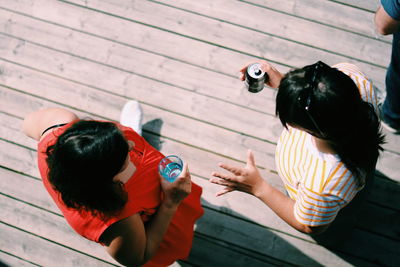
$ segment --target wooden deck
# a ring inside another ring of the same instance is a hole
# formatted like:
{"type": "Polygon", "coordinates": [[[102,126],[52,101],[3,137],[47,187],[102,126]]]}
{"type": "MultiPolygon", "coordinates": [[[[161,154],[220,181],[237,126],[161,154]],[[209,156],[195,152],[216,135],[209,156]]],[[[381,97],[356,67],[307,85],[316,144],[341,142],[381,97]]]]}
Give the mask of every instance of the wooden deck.
{"type": "Polygon", "coordinates": [[[142,103],[145,117],[144,136],[165,154],[178,154],[190,164],[193,180],[204,187],[202,202],[206,213],[198,223],[191,257],[186,261],[180,261],[177,266],[400,266],[400,136],[387,135],[386,150],[379,162],[374,187],[355,229],[344,247],[329,249],[317,244],[313,239],[292,229],[258,200],[242,193],[236,192],[217,198],[213,195],[220,189],[207,181],[219,162],[243,164],[247,148],[252,148],[264,177],[281,189],[282,185],[274,170],[274,153],[276,141],[282,128],[274,113],[275,90],[267,89],[257,94],[248,94],[237,77],[240,67],[251,60],[264,58],[272,62],[283,72],[322,60],[328,63],[351,62],[357,64],[384,92],[384,78],[390,55],[391,37],[379,37],[374,31],[373,16],[380,1],[364,0],[332,1],[310,0],[202,0],[198,1],[180,0],[137,1],[117,0],[0,0],[0,261],[12,266],[118,266],[101,247],[82,238],[71,230],[43,188],[36,164],[36,144],[20,132],[21,121],[27,113],[45,107],[65,107],[84,117],[118,120],[121,108],[128,99],[137,99],[142,103]]]}

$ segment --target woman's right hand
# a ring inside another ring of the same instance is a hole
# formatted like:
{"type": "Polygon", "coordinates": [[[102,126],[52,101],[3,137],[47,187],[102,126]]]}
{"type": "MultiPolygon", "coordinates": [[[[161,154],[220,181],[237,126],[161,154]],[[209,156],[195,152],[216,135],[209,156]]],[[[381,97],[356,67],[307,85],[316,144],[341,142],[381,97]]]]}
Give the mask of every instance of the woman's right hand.
{"type": "Polygon", "coordinates": [[[264,60],[260,60],[260,61],[253,62],[245,65],[240,71],[241,75],[240,78],[243,82],[245,79],[245,73],[248,66],[254,63],[260,63],[261,65],[261,69],[268,75],[268,79],[266,82],[267,85],[272,88],[278,88],[282,79],[284,75],[281,73],[273,66],[268,62],[264,60]]]}
{"type": "Polygon", "coordinates": [[[178,178],[172,183],[166,180],[160,175],[161,182],[161,186],[164,193],[164,198],[163,203],[169,207],[177,207],[183,199],[189,195],[191,191],[191,176],[188,167],[187,163],[185,163],[182,171],[178,178]]]}

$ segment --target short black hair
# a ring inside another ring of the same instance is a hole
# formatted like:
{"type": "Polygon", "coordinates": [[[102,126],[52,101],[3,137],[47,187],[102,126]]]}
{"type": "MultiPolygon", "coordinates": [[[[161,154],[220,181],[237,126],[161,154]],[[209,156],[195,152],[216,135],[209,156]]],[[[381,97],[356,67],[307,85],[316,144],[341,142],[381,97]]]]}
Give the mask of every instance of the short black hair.
{"type": "Polygon", "coordinates": [[[127,200],[127,196],[121,185],[113,181],[113,177],[120,172],[126,160],[129,149],[129,145],[123,134],[114,123],[89,120],[81,120],[76,122],[63,133],[58,138],[55,144],[47,148],[47,162],[49,169],[48,177],[50,182],[56,191],[60,193],[63,201],[67,207],[76,209],[80,211],[88,211],[95,215],[109,216],[119,212],[124,206],[127,200]]]}

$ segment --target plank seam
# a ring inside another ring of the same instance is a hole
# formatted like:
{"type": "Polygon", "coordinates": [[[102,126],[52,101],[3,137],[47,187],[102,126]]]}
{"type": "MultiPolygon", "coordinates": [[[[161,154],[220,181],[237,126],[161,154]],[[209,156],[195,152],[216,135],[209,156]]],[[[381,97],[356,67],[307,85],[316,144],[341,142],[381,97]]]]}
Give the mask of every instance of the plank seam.
{"type": "Polygon", "coordinates": [[[339,4],[340,5],[342,5],[350,7],[361,10],[371,13],[375,13],[375,11],[365,8],[356,6],[351,4],[342,2],[343,1],[328,0],[328,1],[339,4]]]}
{"type": "Polygon", "coordinates": [[[234,251],[247,256],[251,258],[256,259],[262,262],[265,262],[265,258],[270,259],[271,259],[277,262],[270,262],[268,263],[275,264],[278,262],[283,263],[292,266],[299,266],[288,262],[278,259],[266,254],[263,254],[254,250],[247,248],[245,248],[237,244],[226,241],[215,236],[211,236],[203,233],[195,232],[195,236],[201,239],[205,240],[210,243],[216,244],[216,245],[224,247],[232,251],[234,251]],[[236,246],[242,250],[235,249],[236,246]],[[250,253],[246,253],[246,251],[252,252],[250,253]],[[255,254],[256,255],[251,255],[251,254],[255,254]],[[227,245],[224,244],[228,244],[228,247],[227,245]]]}
{"type": "MultiPolygon", "coordinates": [[[[39,265],[33,262],[26,259],[10,253],[1,249],[0,248],[0,252],[1,252],[10,256],[16,258],[20,260],[31,264],[37,266],[42,266],[40,265],[39,265]]],[[[0,265],[3,266],[1,263],[0,261],[0,265]]]]}
{"type": "MultiPolygon", "coordinates": [[[[224,20],[205,15],[200,13],[185,9],[176,7],[168,4],[159,2],[154,0],[148,0],[148,1],[165,6],[175,9],[183,11],[213,20],[222,22],[252,31],[277,38],[283,40],[298,44],[304,46],[313,48],[321,51],[351,59],[371,65],[377,67],[381,68],[386,69],[386,67],[377,64],[373,62],[353,57],[351,55],[347,55],[337,52],[322,48],[313,45],[298,41],[289,39],[272,33],[268,33],[260,30],[245,26],[224,20]]],[[[190,38],[197,38],[195,37],[191,37],[187,35],[184,35],[185,37],[190,38]]],[[[119,17],[122,19],[130,20],[129,18],[119,17]]],[[[252,3],[244,2],[246,1],[240,1],[248,4],[253,5],[252,3]]],[[[171,33],[179,34],[179,33],[171,31],[171,33]]],[[[92,8],[81,6],[85,8],[92,9],[92,8]]],[[[259,6],[266,9],[269,9],[263,6],[259,6]]],[[[378,39],[370,38],[369,39],[377,40],[378,39]]],[[[61,0],[63,2],[70,3],[65,1],[61,0]]],[[[106,14],[112,14],[111,12],[106,14]]],[[[258,6],[255,3],[254,5],[258,6]]],[[[274,11],[276,10],[270,9],[274,11]]],[[[169,30],[163,29],[167,31],[169,30]]]]}
{"type": "Polygon", "coordinates": [[[0,196],[1,195],[8,198],[12,199],[18,202],[23,203],[27,205],[41,210],[52,214],[59,217],[64,218],[64,217],[61,213],[57,213],[55,212],[42,207],[26,201],[4,193],[2,192],[0,192],[0,196]]]}
{"type": "MultiPolygon", "coordinates": [[[[78,59],[83,60],[103,66],[109,68],[141,77],[150,80],[154,81],[173,87],[177,88],[199,95],[203,96],[236,106],[262,114],[275,117],[274,115],[260,110],[248,107],[248,106],[228,101],[227,100],[193,90],[182,86],[156,79],[152,77],[141,74],[128,70],[101,62],[97,61],[67,52],[51,47],[47,46],[31,41],[26,40],[16,36],[1,32],[0,34],[5,36],[26,42],[34,45],[61,53],[78,59]]],[[[103,89],[67,78],[51,73],[44,71],[28,66],[17,63],[4,58],[0,58],[7,62],[13,63],[17,65],[22,66],[36,70],[43,73],[70,81],[93,88],[104,92],[111,93],[103,89]]],[[[121,96],[123,96],[114,93],[111,94],[121,96]]],[[[196,65],[189,64],[190,65],[197,67],[196,65]]],[[[270,90],[277,91],[271,88],[270,90]]],[[[172,57],[171,60],[175,60],[172,57]]]]}
{"type": "MultiPolygon", "coordinates": [[[[249,5],[256,6],[264,9],[271,10],[275,12],[291,16],[297,18],[312,22],[318,24],[326,26],[332,28],[340,30],[364,37],[370,39],[377,41],[383,42],[384,43],[391,44],[392,42],[375,37],[365,34],[350,30],[336,26],[331,24],[325,23],[312,19],[294,14],[269,7],[254,3],[246,1],[247,0],[237,0],[237,1],[245,3],[249,5]]],[[[342,5],[347,6],[354,8],[356,6],[348,5],[341,3],[342,5]]],[[[331,2],[339,3],[340,2],[332,1],[331,2]]],[[[357,9],[368,11],[360,8],[357,9]]]]}
{"type": "Polygon", "coordinates": [[[2,221],[0,221],[0,223],[9,227],[28,234],[36,237],[56,245],[63,247],[67,249],[86,256],[90,258],[91,258],[95,259],[104,263],[110,264],[110,265],[119,267],[119,265],[115,265],[115,264],[102,259],[86,253],[73,248],[69,247],[58,242],[53,241],[47,238],[33,233],[26,230],[7,223],[2,221]]]}

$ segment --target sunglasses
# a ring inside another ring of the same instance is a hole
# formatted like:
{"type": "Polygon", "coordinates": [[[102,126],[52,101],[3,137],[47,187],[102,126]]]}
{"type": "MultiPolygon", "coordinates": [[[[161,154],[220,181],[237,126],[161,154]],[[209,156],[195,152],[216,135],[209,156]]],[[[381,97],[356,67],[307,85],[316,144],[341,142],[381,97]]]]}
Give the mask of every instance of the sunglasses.
{"type": "Polygon", "coordinates": [[[321,69],[325,69],[330,68],[328,65],[320,61],[317,62],[317,63],[307,66],[304,68],[306,71],[310,71],[312,72],[311,81],[309,87],[305,90],[309,90],[307,92],[307,96],[304,109],[305,109],[306,113],[316,129],[317,129],[318,133],[320,136],[312,134],[315,136],[319,138],[326,138],[326,135],[323,133],[313,117],[310,112],[311,101],[311,97],[314,90],[318,88],[318,83],[317,78],[321,71],[321,69]]]}

